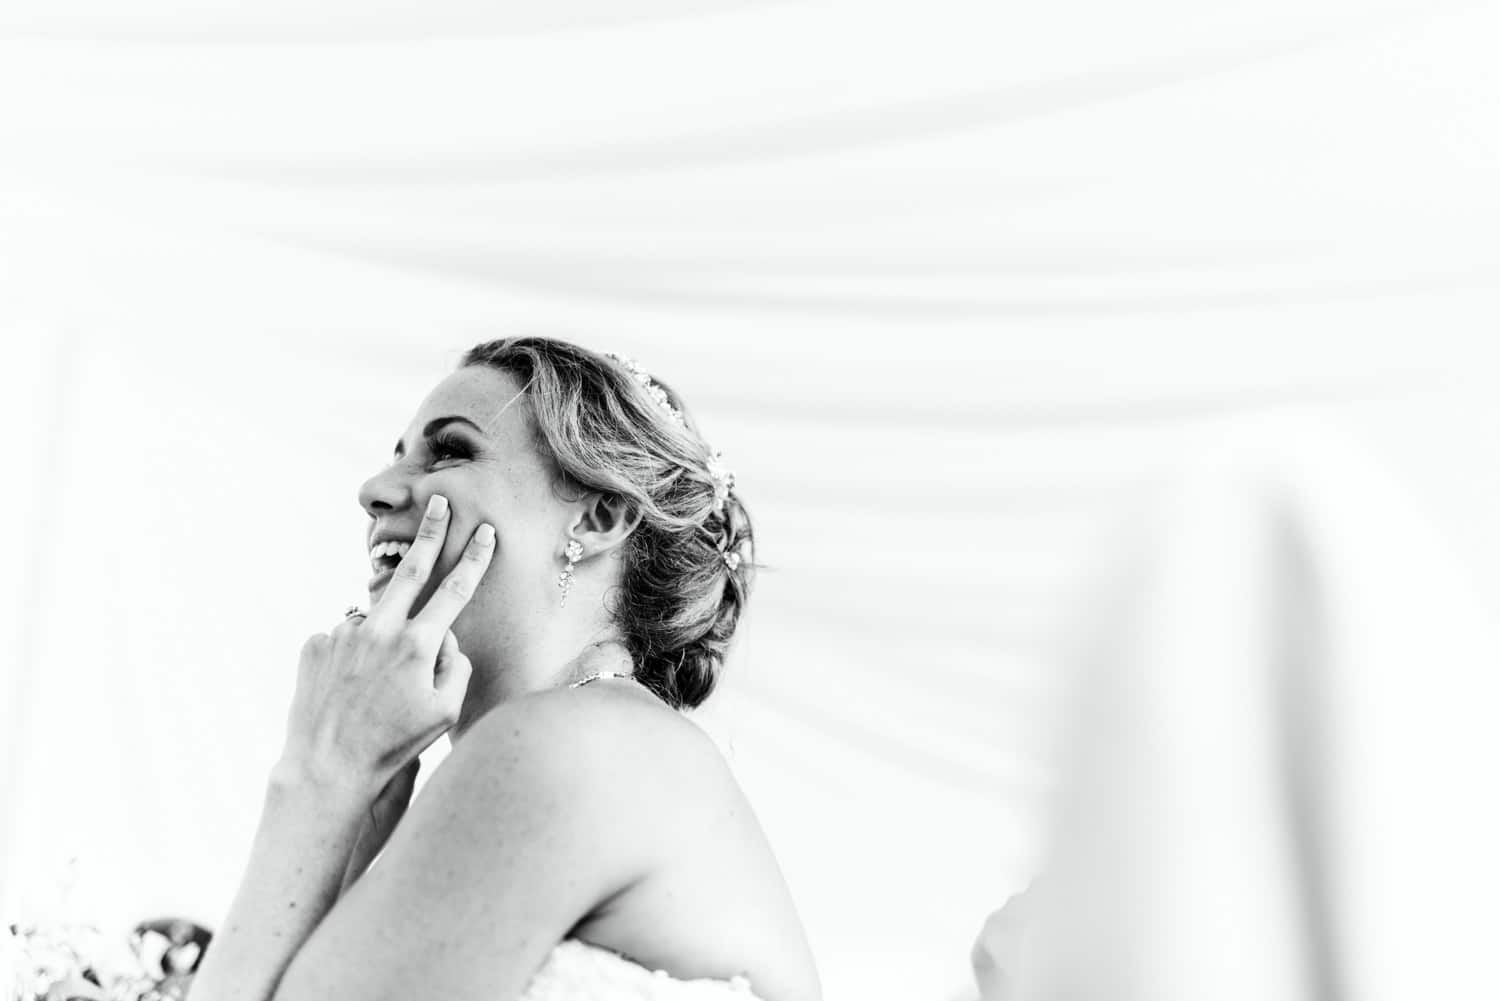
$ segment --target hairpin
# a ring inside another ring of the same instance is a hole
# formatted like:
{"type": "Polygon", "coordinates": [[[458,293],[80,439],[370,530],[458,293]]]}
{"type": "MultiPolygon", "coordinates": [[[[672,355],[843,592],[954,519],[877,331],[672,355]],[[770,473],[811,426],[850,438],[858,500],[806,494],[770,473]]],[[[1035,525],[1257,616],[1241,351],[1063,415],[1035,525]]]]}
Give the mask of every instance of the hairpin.
{"type": "Polygon", "coordinates": [[[730,551],[722,554],[723,559],[728,568],[732,571],[737,570],[741,562],[741,557],[738,551],[730,551]]]}

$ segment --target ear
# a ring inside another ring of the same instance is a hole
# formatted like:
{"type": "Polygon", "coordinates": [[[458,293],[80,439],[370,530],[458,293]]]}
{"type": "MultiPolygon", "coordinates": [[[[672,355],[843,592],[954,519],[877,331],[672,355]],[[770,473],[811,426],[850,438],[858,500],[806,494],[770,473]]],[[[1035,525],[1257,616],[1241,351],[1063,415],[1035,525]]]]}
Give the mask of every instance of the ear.
{"type": "Polygon", "coordinates": [[[583,506],[575,518],[570,535],[581,543],[587,556],[592,556],[613,550],[620,546],[637,527],[642,519],[642,513],[628,500],[618,495],[591,492],[583,499],[583,506]]]}

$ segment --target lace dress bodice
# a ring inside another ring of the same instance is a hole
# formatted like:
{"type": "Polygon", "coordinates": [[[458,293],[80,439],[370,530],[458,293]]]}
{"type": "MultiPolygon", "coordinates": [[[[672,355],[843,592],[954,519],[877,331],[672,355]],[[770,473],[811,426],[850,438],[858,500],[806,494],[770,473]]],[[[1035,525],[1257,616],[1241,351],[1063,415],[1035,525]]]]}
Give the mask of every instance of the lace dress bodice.
{"type": "Polygon", "coordinates": [[[555,946],[522,995],[520,1001],[681,1001],[760,1001],[752,991],[747,977],[737,976],[729,980],[707,979],[678,980],[662,970],[653,971],[608,949],[577,939],[568,939],[555,946]]]}

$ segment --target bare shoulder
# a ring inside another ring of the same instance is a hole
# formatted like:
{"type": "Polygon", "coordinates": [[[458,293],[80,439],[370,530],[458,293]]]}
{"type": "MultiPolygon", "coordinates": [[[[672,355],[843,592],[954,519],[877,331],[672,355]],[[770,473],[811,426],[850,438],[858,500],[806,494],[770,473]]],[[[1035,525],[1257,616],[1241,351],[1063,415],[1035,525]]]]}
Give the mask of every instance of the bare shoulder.
{"type": "Polygon", "coordinates": [[[594,907],[570,931],[570,935],[613,950],[682,979],[748,977],[758,996],[770,1001],[814,1001],[821,993],[816,969],[801,921],[771,846],[751,804],[714,740],[690,718],[648,697],[633,685],[596,686],[541,693],[508,706],[488,737],[491,748],[524,746],[553,763],[548,768],[570,769],[575,796],[609,804],[609,838],[643,864],[631,884],[594,907]]]}
{"type": "Polygon", "coordinates": [[[622,870],[652,870],[677,848],[673,843],[714,820],[714,814],[742,809],[742,794],[729,766],[710,737],[694,723],[629,682],[532,693],[497,705],[456,742],[422,794],[452,800],[474,823],[490,823],[481,803],[527,804],[532,823],[546,823],[553,837],[578,828],[577,844],[588,840],[585,831],[609,830],[608,843],[599,845],[590,865],[606,864],[613,858],[622,870]]]}
{"type": "Polygon", "coordinates": [[[632,684],[611,687],[595,684],[576,689],[556,689],[533,693],[500,704],[480,719],[454,748],[453,758],[473,757],[485,766],[522,767],[549,774],[561,770],[577,774],[577,782],[606,781],[615,786],[624,783],[637,793],[680,788],[685,779],[705,783],[733,783],[732,773],[710,737],[697,725],[632,684]]]}
{"type": "Polygon", "coordinates": [[[625,683],[542,692],[505,704],[477,723],[465,741],[485,733],[473,746],[476,771],[492,770],[495,762],[525,758],[535,781],[567,789],[573,824],[608,832],[605,856],[626,859],[632,880],[581,915],[568,934],[626,955],[682,979],[748,976],[758,995],[768,1001],[810,1001],[820,996],[817,974],[796,907],[760,821],[715,741],[696,722],[625,683]]]}
{"type": "Polygon", "coordinates": [[[298,955],[285,997],[384,999],[415,996],[436,989],[445,996],[518,996],[552,947],[607,904],[627,897],[671,866],[673,845],[658,820],[672,815],[673,781],[686,782],[690,799],[713,787],[711,759],[700,742],[672,712],[614,694],[581,689],[530,696],[497,706],[459,739],[394,830],[380,858],[336,904],[298,955]]]}

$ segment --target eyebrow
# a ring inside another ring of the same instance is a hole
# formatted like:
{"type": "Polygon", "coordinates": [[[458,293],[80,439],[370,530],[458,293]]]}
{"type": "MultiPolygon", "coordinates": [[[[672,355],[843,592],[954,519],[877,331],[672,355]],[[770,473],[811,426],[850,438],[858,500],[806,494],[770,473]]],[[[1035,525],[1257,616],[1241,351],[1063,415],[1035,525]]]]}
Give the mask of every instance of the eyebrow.
{"type": "MultiPolygon", "coordinates": [[[[450,423],[460,423],[465,424],[483,436],[485,432],[480,427],[470,420],[464,417],[456,415],[449,415],[432,419],[422,428],[422,434],[424,438],[432,436],[438,429],[450,423]]],[[[393,454],[396,458],[400,458],[406,453],[402,441],[398,440],[393,449],[393,454]]]]}

